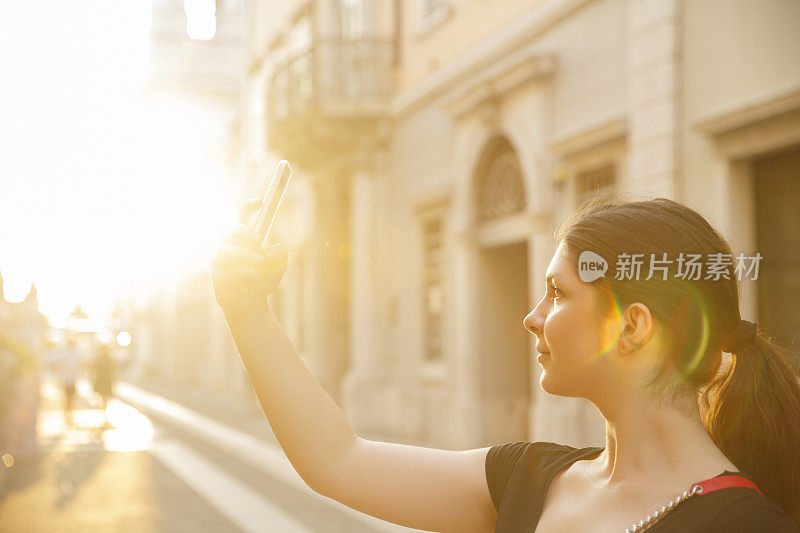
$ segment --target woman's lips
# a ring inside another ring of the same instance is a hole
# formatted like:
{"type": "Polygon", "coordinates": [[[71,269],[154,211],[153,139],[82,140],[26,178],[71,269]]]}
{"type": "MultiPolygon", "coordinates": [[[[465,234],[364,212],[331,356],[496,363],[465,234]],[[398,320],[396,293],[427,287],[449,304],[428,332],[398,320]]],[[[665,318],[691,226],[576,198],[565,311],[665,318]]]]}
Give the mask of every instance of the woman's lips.
{"type": "Polygon", "coordinates": [[[550,353],[549,352],[539,351],[538,355],[537,356],[537,361],[541,361],[546,358],[548,358],[550,357],[550,353]]]}

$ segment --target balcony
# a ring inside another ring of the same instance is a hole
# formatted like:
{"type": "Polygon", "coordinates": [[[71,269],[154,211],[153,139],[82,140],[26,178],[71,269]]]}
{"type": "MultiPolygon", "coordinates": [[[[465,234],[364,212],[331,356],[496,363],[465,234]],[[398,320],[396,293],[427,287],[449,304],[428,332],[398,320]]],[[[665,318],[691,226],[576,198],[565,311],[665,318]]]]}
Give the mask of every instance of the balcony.
{"type": "Polygon", "coordinates": [[[388,118],[388,107],[394,86],[393,75],[394,43],[388,39],[361,38],[318,40],[308,50],[287,59],[275,67],[267,95],[267,145],[280,156],[302,164],[313,165],[319,159],[342,153],[375,138],[377,133],[388,118]]]}

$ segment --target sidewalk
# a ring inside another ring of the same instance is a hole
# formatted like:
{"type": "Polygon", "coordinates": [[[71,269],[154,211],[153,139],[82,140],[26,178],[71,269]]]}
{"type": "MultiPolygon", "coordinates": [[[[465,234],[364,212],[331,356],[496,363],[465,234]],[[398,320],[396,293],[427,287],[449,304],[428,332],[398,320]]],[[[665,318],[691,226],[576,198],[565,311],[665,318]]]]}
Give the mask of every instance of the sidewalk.
{"type": "Polygon", "coordinates": [[[38,426],[39,452],[35,460],[21,462],[10,469],[6,494],[0,494],[0,531],[8,531],[184,531],[279,531],[289,533],[411,533],[418,531],[376,519],[314,492],[303,482],[276,441],[261,412],[234,395],[150,384],[149,390],[124,382],[117,383],[114,398],[105,413],[98,408],[88,383],[81,383],[72,416],[66,417],[62,409],[62,394],[56,383],[45,382],[42,389],[38,426]]]}
{"type": "Polygon", "coordinates": [[[250,388],[246,394],[241,394],[213,391],[207,391],[194,388],[171,385],[163,381],[138,379],[128,379],[127,383],[151,393],[176,403],[213,420],[224,421],[225,425],[244,432],[265,442],[278,446],[278,442],[263,413],[254,392],[250,388]]]}
{"type": "Polygon", "coordinates": [[[200,523],[203,531],[241,531],[239,527],[199,494],[188,489],[179,477],[163,467],[159,459],[145,449],[150,440],[147,429],[152,430],[146,418],[116,401],[110,406],[108,419],[96,405],[88,383],[82,379],[78,384],[74,409],[69,417],[63,410],[63,394],[57,383],[47,379],[42,383],[40,407],[37,418],[38,454],[16,462],[6,471],[4,487],[0,494],[0,532],[49,532],[96,531],[101,533],[123,531],[159,531],[196,532],[200,523]],[[120,452],[117,445],[125,445],[120,452]]]}
{"type": "Polygon", "coordinates": [[[334,500],[319,494],[310,489],[297,473],[275,438],[259,408],[258,415],[248,411],[247,400],[220,393],[208,393],[189,389],[150,384],[149,389],[123,382],[116,385],[115,392],[117,397],[139,409],[149,417],[179,429],[187,434],[187,438],[195,438],[195,447],[202,441],[248,466],[317,503],[351,521],[342,531],[372,531],[388,533],[411,533],[419,531],[383,521],[349,508],[334,500]]]}

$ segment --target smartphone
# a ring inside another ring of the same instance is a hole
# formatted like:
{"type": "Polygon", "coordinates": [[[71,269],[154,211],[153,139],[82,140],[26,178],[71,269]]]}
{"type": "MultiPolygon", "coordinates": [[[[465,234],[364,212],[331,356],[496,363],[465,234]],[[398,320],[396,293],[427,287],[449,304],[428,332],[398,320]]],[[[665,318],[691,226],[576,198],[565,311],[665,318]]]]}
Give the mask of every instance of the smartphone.
{"type": "Polygon", "coordinates": [[[263,246],[267,246],[269,232],[292,173],[288,161],[281,159],[278,164],[273,177],[268,187],[260,208],[251,219],[250,227],[260,238],[263,246]]]}

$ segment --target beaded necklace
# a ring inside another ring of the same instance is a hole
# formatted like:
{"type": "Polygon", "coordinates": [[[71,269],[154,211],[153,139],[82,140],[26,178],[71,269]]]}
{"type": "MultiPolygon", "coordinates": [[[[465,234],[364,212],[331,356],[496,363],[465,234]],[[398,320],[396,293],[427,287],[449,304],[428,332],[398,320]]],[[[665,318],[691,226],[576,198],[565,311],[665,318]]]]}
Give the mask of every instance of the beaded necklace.
{"type": "Polygon", "coordinates": [[[639,533],[646,530],[659,521],[667,514],[679,505],[698,494],[707,494],[722,489],[732,487],[745,487],[754,489],[761,493],[761,492],[753,482],[744,477],[736,475],[722,475],[692,485],[691,489],[685,491],[667,504],[656,510],[645,518],[634,524],[626,530],[626,533],[639,533]]]}

